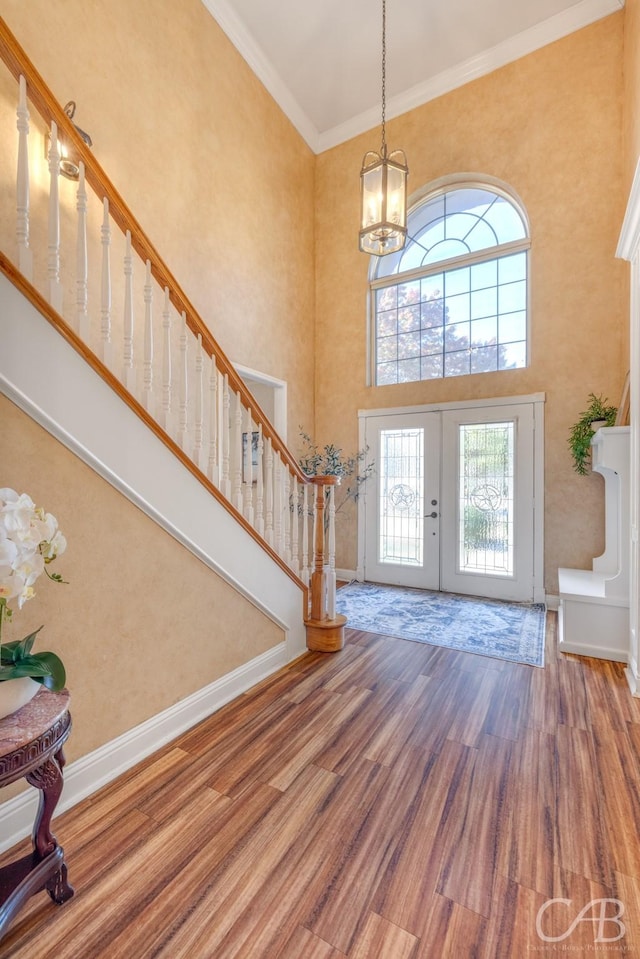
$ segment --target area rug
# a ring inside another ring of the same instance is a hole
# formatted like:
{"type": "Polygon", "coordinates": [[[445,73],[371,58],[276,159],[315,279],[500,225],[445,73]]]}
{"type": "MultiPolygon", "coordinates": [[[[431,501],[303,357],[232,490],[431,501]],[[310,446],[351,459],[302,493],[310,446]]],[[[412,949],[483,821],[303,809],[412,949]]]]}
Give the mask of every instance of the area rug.
{"type": "Polygon", "coordinates": [[[535,666],[544,666],[545,605],[498,601],[435,591],[352,582],[337,591],[337,611],[347,616],[347,627],[535,666]]]}

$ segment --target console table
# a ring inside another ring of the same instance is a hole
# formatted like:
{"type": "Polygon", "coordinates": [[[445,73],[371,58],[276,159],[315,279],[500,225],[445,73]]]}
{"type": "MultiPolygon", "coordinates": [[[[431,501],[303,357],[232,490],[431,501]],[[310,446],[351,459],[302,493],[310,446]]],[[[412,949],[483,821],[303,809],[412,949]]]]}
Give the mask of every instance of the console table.
{"type": "Polygon", "coordinates": [[[32,853],[0,869],[0,940],[19,910],[32,895],[45,889],[55,903],[61,904],[73,896],[74,891],[67,881],[67,869],[64,859],[64,851],[50,831],[51,818],[62,791],[64,759],[63,746],[71,730],[71,718],[68,710],[69,694],[66,690],[55,693],[42,688],[28,704],[0,721],[0,787],[23,778],[40,792],[39,806],[33,830],[33,849],[32,853]]]}

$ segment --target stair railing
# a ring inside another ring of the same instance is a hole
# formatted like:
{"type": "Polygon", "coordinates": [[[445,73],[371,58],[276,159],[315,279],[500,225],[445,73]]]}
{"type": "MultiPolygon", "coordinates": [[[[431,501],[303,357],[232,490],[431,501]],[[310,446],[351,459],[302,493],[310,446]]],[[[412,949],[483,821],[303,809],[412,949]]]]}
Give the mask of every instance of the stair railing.
{"type": "Polygon", "coordinates": [[[306,476],[267,418],[77,130],[0,17],[0,57],[17,83],[17,153],[15,254],[13,258],[0,251],[0,268],[203,484],[302,588],[304,618],[335,632],[335,552],[334,515],[330,515],[330,536],[319,539],[317,515],[324,515],[325,487],[334,478],[306,476]],[[30,163],[38,149],[30,142],[31,106],[46,128],[48,139],[48,212],[46,224],[32,215],[30,163]],[[60,141],[67,143],[78,163],[76,197],[71,196],[68,181],[61,182],[60,141]],[[61,271],[62,261],[75,260],[74,278],[61,271]],[[75,212],[75,237],[70,240],[68,223],[75,212]]]}

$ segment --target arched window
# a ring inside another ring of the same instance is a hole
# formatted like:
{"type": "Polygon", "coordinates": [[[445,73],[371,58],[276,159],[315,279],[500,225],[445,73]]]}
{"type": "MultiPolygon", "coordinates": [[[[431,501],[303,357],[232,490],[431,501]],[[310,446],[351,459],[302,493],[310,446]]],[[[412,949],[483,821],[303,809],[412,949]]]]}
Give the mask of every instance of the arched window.
{"type": "Polygon", "coordinates": [[[503,187],[486,182],[448,178],[446,185],[428,191],[408,212],[408,238],[404,249],[384,257],[373,257],[370,272],[374,384],[383,385],[526,367],[528,359],[527,287],[529,236],[527,217],[516,198],[503,187]]]}

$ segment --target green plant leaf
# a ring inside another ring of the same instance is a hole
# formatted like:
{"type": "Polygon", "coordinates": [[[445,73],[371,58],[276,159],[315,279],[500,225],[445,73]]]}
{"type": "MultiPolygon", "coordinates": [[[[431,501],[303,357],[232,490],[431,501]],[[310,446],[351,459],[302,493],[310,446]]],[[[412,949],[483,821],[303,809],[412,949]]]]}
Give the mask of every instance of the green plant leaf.
{"type": "Polygon", "coordinates": [[[19,661],[24,657],[29,655],[35,641],[37,635],[43,627],[42,626],[21,640],[3,644],[0,648],[0,662],[5,663],[14,663],[19,661]]]}
{"type": "Polygon", "coordinates": [[[48,672],[43,674],[41,680],[34,677],[46,687],[52,691],[58,691],[64,688],[66,681],[66,673],[64,665],[58,656],[52,652],[45,651],[37,654],[32,658],[37,659],[42,666],[47,668],[48,672]]]}
{"type": "Polygon", "coordinates": [[[60,659],[52,652],[43,652],[34,655],[25,657],[10,665],[0,667],[0,681],[6,681],[19,678],[30,677],[52,691],[57,691],[65,687],[66,677],[65,669],[60,659]]]}

